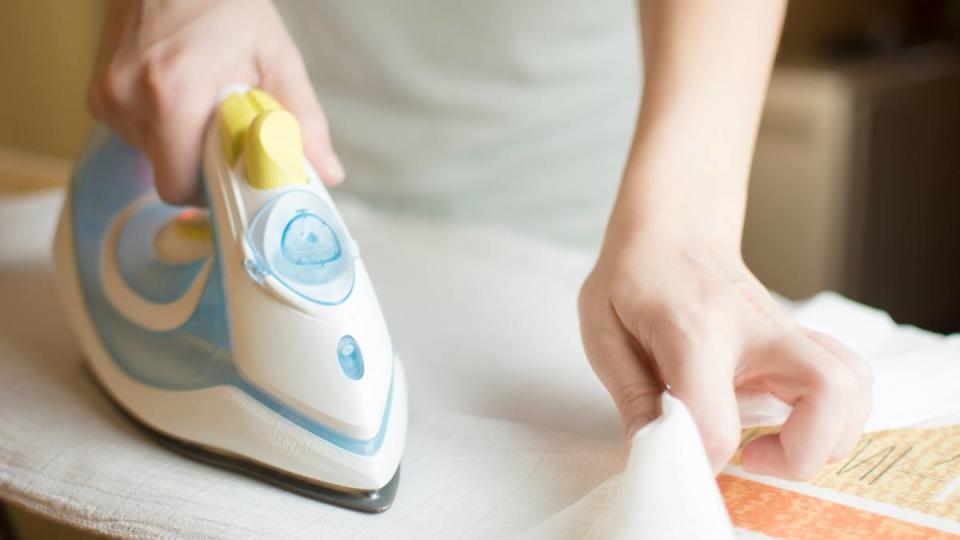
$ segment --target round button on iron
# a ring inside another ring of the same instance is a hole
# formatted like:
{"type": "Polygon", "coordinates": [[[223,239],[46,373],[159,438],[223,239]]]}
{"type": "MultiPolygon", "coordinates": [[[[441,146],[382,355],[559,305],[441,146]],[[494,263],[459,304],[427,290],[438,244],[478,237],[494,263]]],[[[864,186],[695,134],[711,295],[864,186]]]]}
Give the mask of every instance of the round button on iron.
{"type": "Polygon", "coordinates": [[[323,219],[301,208],[288,223],[284,229],[281,241],[281,250],[284,257],[293,264],[302,265],[324,265],[335,261],[341,256],[341,247],[334,231],[323,219]]]}
{"type": "Polygon", "coordinates": [[[356,341],[351,335],[345,335],[340,339],[337,349],[337,354],[339,363],[342,370],[347,377],[354,380],[359,380],[364,375],[364,367],[362,354],[356,341]]]}

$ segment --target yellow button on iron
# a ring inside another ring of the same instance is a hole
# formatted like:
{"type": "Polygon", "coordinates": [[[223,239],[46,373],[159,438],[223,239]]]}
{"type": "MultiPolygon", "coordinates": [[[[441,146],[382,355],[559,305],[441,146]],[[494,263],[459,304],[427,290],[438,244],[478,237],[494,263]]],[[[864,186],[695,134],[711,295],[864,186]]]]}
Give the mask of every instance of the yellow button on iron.
{"type": "Polygon", "coordinates": [[[293,184],[306,184],[306,177],[302,153],[302,141],[299,127],[295,117],[290,113],[280,109],[259,114],[247,130],[246,136],[245,161],[248,183],[258,189],[270,189],[293,184]]]}
{"type": "Polygon", "coordinates": [[[174,233],[185,239],[201,241],[207,241],[212,240],[212,232],[209,214],[207,211],[195,208],[188,208],[181,211],[176,217],[172,224],[174,233]]]}
{"type": "Polygon", "coordinates": [[[245,95],[235,93],[227,97],[221,105],[219,119],[219,131],[226,159],[231,165],[235,163],[243,148],[244,135],[248,127],[260,111],[256,107],[245,95]]]}
{"type": "Polygon", "coordinates": [[[245,96],[260,112],[284,110],[282,106],[271,96],[267,93],[259,89],[251,89],[245,96]]]}
{"type": "Polygon", "coordinates": [[[172,264],[187,264],[209,256],[213,252],[212,233],[210,225],[208,212],[194,208],[189,208],[182,211],[158,230],[154,240],[154,251],[159,260],[172,264]]]}
{"type": "Polygon", "coordinates": [[[283,110],[279,103],[267,93],[257,88],[244,94],[236,93],[229,95],[222,103],[220,107],[219,124],[220,135],[226,158],[230,164],[234,164],[243,150],[246,131],[257,116],[262,112],[283,110]]]}

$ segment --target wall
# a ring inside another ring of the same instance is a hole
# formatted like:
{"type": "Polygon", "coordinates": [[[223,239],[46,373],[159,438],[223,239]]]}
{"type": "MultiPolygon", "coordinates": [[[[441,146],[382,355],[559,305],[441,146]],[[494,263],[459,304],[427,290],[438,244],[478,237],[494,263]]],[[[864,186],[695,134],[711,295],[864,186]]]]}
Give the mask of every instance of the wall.
{"type": "Polygon", "coordinates": [[[85,104],[85,92],[107,3],[103,0],[3,0],[3,9],[0,18],[0,145],[68,159],[76,157],[91,123],[85,104]]]}

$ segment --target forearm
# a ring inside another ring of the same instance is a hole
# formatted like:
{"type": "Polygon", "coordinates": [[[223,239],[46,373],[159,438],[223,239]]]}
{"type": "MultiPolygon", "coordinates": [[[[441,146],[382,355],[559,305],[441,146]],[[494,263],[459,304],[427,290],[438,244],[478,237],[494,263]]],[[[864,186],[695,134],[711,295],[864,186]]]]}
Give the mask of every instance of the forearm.
{"type": "Polygon", "coordinates": [[[608,241],[620,241],[637,236],[707,240],[723,249],[739,249],[750,164],[763,100],[781,26],[785,0],[742,0],[738,2],[690,0],[640,0],[640,7],[644,54],[644,92],[634,140],[608,234],[608,241]]]}
{"type": "Polygon", "coordinates": [[[836,340],[800,326],[788,316],[743,263],[740,246],[749,168],[764,94],[783,15],[784,0],[640,0],[646,62],[645,91],[632,150],[601,255],[580,291],[579,308],[584,347],[591,365],[612,396],[629,435],[659,415],[659,397],[665,387],[690,410],[714,470],[719,471],[739,447],[741,430],[737,395],[739,391],[768,392],[793,408],[779,433],[762,436],[742,448],[741,463],[745,470],[797,480],[811,478],[826,461],[839,459],[854,448],[870,411],[872,382],[868,365],[836,340]]]}

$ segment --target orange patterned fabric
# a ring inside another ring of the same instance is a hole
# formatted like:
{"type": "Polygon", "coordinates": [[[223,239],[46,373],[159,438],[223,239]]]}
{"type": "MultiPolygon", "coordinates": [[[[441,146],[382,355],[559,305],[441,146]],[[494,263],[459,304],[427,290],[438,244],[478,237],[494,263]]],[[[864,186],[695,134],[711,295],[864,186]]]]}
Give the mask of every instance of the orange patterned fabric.
{"type": "Polygon", "coordinates": [[[796,540],[895,539],[899,540],[916,539],[954,539],[958,537],[937,530],[825,500],[729,475],[720,475],[718,481],[733,522],[738,527],[762,533],[775,538],[796,540]]]}
{"type": "MultiPolygon", "coordinates": [[[[929,515],[960,521],[960,487],[955,484],[960,478],[960,425],[933,428],[892,430],[864,435],[852,453],[846,458],[826,466],[809,484],[859,497],[915,510],[929,515]]],[[[776,430],[771,428],[758,428],[744,431],[742,446],[757,436],[776,430]]]]}

